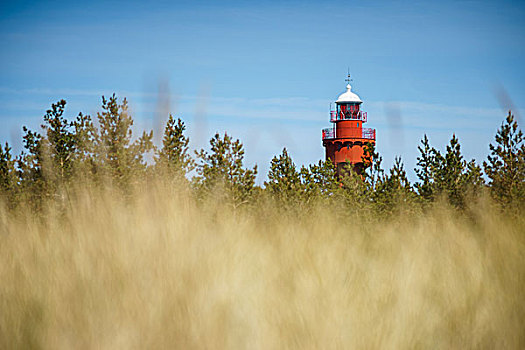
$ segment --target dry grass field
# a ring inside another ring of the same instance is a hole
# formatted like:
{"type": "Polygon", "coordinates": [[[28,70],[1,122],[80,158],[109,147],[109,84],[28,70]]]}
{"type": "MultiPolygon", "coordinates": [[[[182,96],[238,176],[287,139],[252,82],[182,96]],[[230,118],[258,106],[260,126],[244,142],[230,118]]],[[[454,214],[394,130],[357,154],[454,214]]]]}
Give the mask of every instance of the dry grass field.
{"type": "Polygon", "coordinates": [[[259,208],[248,213],[239,212],[234,215],[226,208],[203,209],[180,193],[152,185],[130,201],[124,202],[110,192],[84,191],[67,199],[61,209],[49,204],[40,218],[20,208],[15,214],[0,208],[0,349],[150,349],[169,348],[192,349],[462,349],[467,348],[516,349],[525,347],[525,218],[511,219],[480,203],[468,219],[447,208],[437,207],[415,218],[401,215],[386,222],[357,217],[345,220],[320,207],[301,219],[272,208],[259,208]]]}

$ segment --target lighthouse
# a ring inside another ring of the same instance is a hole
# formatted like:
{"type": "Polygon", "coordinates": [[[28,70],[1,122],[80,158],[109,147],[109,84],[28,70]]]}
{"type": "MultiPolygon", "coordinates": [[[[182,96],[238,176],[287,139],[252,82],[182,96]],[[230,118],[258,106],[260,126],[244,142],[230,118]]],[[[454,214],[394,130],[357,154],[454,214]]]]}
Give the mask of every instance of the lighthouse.
{"type": "Polygon", "coordinates": [[[339,96],[335,102],[335,110],[330,109],[330,121],[334,126],[322,130],[322,141],[326,151],[326,160],[330,159],[336,166],[339,175],[347,164],[351,164],[358,173],[362,173],[364,169],[363,159],[364,147],[367,143],[371,143],[375,144],[376,136],[376,129],[364,128],[363,124],[367,122],[367,113],[361,110],[362,101],[359,96],[352,91],[350,75],[348,73],[346,91],[339,96]]]}

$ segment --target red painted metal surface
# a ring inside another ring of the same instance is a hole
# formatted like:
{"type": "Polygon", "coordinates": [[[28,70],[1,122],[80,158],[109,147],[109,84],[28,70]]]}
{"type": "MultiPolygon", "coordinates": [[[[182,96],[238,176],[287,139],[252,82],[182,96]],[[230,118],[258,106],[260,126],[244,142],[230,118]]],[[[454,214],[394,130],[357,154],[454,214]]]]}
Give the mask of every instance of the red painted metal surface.
{"type": "Polygon", "coordinates": [[[343,142],[331,140],[327,141],[329,142],[325,142],[326,152],[327,159],[330,159],[334,164],[345,163],[357,164],[363,162],[364,149],[363,147],[366,142],[374,142],[369,140],[356,140],[343,142]]]}

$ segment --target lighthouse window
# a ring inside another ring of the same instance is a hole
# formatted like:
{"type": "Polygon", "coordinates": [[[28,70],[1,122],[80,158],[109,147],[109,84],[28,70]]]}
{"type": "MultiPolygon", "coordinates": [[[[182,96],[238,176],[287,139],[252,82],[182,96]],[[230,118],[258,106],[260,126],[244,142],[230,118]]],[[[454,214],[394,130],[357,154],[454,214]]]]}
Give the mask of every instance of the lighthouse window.
{"type": "Polygon", "coordinates": [[[357,122],[357,127],[359,127],[359,122],[357,122]]]}

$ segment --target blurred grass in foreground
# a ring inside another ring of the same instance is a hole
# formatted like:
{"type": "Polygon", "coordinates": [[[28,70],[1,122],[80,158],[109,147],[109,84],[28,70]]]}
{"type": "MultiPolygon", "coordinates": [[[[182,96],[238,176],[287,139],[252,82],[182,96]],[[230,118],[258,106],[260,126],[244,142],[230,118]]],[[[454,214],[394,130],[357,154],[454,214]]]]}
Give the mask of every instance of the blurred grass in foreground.
{"type": "Polygon", "coordinates": [[[437,203],[424,214],[400,214],[386,222],[357,217],[345,220],[320,206],[299,219],[271,206],[233,213],[228,206],[199,206],[183,192],[152,184],[129,200],[124,200],[110,191],[98,191],[90,187],[66,198],[62,207],[49,203],[44,215],[38,216],[20,206],[15,213],[0,208],[0,349],[30,348],[56,349],[231,348],[267,349],[288,348],[400,349],[405,348],[525,348],[525,221],[523,217],[510,219],[482,201],[472,208],[469,219],[437,203]]]}

